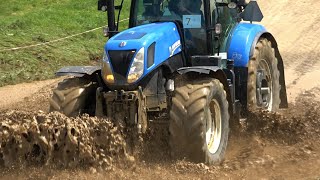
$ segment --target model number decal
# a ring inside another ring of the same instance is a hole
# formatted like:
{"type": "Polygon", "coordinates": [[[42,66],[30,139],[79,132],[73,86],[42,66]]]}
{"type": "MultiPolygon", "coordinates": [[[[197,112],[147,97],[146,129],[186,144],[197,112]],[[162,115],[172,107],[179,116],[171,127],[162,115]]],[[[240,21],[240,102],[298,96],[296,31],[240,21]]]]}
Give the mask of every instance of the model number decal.
{"type": "Polygon", "coordinates": [[[201,28],[201,15],[183,15],[183,28],[201,28]]]}
{"type": "Polygon", "coordinates": [[[232,54],[232,60],[233,58],[236,62],[236,60],[241,60],[242,58],[242,54],[235,52],[232,54]]]}

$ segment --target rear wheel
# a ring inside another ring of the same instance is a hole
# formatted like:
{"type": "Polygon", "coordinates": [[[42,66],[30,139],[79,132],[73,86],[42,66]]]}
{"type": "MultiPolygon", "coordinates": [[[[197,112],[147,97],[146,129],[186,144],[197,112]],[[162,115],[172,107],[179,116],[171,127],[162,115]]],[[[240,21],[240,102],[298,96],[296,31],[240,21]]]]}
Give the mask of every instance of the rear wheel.
{"type": "Polygon", "coordinates": [[[95,83],[87,79],[83,78],[69,78],[71,79],[66,79],[62,82],[58,84],[58,86],[53,92],[53,97],[49,100],[50,106],[50,112],[55,111],[61,112],[67,116],[77,116],[81,114],[86,113],[90,115],[94,115],[95,107],[95,91],[97,87],[95,83]]]}
{"type": "Polygon", "coordinates": [[[169,142],[172,152],[175,157],[186,157],[195,162],[203,162],[209,164],[220,163],[223,159],[227,145],[229,129],[229,119],[228,104],[223,86],[219,80],[209,78],[204,80],[192,81],[185,84],[178,84],[175,91],[175,94],[172,100],[172,107],[170,113],[170,124],[169,128],[170,134],[170,138],[169,142]]]}
{"type": "Polygon", "coordinates": [[[278,65],[278,61],[275,55],[274,49],[272,47],[271,42],[264,38],[261,38],[257,44],[255,48],[254,53],[248,64],[248,77],[247,94],[248,106],[250,110],[254,110],[258,108],[265,109],[269,111],[277,111],[281,102],[280,97],[280,91],[279,76],[280,74],[277,65],[278,65]]]}

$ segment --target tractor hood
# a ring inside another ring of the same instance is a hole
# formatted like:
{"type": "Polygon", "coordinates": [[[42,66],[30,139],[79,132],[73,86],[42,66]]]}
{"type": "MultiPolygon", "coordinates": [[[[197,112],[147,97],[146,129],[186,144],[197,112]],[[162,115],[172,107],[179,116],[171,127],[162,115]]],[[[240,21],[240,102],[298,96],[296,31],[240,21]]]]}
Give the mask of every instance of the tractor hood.
{"type": "MultiPolygon", "coordinates": [[[[167,58],[181,51],[180,45],[181,45],[180,41],[180,37],[177,28],[175,24],[171,22],[160,22],[158,23],[153,23],[132,28],[126,30],[110,38],[105,47],[106,52],[113,50],[135,50],[137,51],[144,46],[146,51],[151,44],[155,43],[155,48],[157,49],[161,47],[161,54],[160,54],[163,58],[167,58]]],[[[164,60],[166,59],[161,59],[164,60]]]]}
{"type": "Polygon", "coordinates": [[[157,23],[153,23],[139,26],[129,29],[117,34],[108,40],[105,46],[105,51],[108,58],[110,62],[111,68],[115,77],[115,84],[120,84],[124,85],[127,84],[127,79],[129,76],[128,74],[131,67],[135,58],[138,57],[143,59],[143,75],[139,76],[139,80],[131,83],[136,83],[160,65],[171,57],[181,52],[181,45],[180,36],[177,28],[175,24],[171,22],[161,22],[157,23]]]}

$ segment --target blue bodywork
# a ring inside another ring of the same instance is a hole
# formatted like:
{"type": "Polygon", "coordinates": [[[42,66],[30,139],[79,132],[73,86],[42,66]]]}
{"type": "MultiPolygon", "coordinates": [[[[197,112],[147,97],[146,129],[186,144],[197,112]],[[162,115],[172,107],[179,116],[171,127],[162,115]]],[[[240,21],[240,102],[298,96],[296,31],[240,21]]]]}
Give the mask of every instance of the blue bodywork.
{"type": "Polygon", "coordinates": [[[158,23],[154,23],[138,26],[124,31],[114,36],[107,41],[105,48],[106,54],[110,50],[134,50],[137,52],[143,47],[145,48],[144,57],[146,62],[148,55],[148,48],[151,44],[155,43],[154,64],[147,68],[147,63],[144,63],[144,72],[140,79],[141,79],[151,72],[169,58],[181,52],[181,47],[180,36],[177,28],[175,24],[171,22],[160,22],[158,23]]]}
{"type": "Polygon", "coordinates": [[[247,67],[247,65],[251,56],[252,56],[253,50],[259,38],[263,33],[267,32],[265,28],[262,25],[245,23],[239,23],[235,28],[231,36],[231,39],[230,44],[228,50],[228,54],[227,58],[229,59],[233,59],[235,67],[247,67]]]}
{"type": "MultiPolygon", "coordinates": [[[[135,50],[136,52],[140,50],[140,48],[145,47],[145,63],[148,55],[148,47],[155,42],[155,47],[154,64],[147,68],[147,62],[145,64],[144,72],[140,80],[144,77],[165,61],[172,56],[177,54],[181,52],[181,46],[180,37],[177,28],[175,24],[171,22],[161,22],[157,23],[153,23],[140,26],[129,29],[122,32],[114,36],[106,43],[105,48],[106,53],[110,50],[135,50]],[[125,44],[124,46],[120,46],[121,42],[125,44]]],[[[239,23],[234,29],[229,37],[229,45],[227,51],[227,59],[233,59],[235,67],[247,67],[249,60],[252,55],[255,45],[259,38],[262,34],[267,32],[264,26],[256,24],[244,23],[239,23]]]]}

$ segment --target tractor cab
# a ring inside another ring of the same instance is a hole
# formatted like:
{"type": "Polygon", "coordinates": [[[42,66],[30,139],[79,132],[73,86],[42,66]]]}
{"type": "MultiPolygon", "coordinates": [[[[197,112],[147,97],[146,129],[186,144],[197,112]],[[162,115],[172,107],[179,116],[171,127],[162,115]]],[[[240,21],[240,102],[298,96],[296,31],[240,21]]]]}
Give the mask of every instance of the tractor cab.
{"type": "MultiPolygon", "coordinates": [[[[237,20],[237,16],[238,6],[229,0],[156,0],[137,0],[132,2],[131,16],[130,21],[130,27],[141,25],[153,22],[165,22],[172,21],[177,23],[184,41],[185,52],[190,56],[197,55],[213,55],[219,51],[220,44],[219,38],[221,33],[228,29],[230,25],[234,24],[237,20]]],[[[222,36],[228,35],[223,32],[222,36]]]]}
{"type": "MultiPolygon", "coordinates": [[[[131,4],[129,28],[152,23],[170,22],[174,22],[178,28],[181,38],[182,44],[186,57],[190,62],[191,56],[200,55],[213,55],[218,54],[220,50],[223,50],[227,43],[226,40],[229,35],[232,28],[236,23],[241,20],[240,15],[240,9],[244,7],[240,2],[231,0],[132,0],[131,4]]],[[[110,21],[114,23],[114,13],[108,12],[109,24],[109,29],[117,30],[117,28],[110,27],[110,21]]],[[[102,6],[102,3],[99,3],[99,9],[108,9],[108,11],[113,11],[113,9],[102,6]]],[[[122,6],[122,2],[120,6],[114,5],[115,9],[120,9],[120,13],[122,6]]]]}
{"type": "Polygon", "coordinates": [[[185,51],[189,55],[207,55],[213,53],[212,44],[207,42],[214,42],[211,40],[212,36],[212,32],[205,30],[211,27],[215,24],[210,22],[209,17],[204,15],[211,9],[209,8],[204,8],[203,0],[198,0],[194,1],[190,0],[185,0],[181,1],[175,0],[155,0],[157,1],[149,0],[137,0],[132,3],[132,15],[130,25],[132,27],[155,22],[175,22],[183,39],[185,51]],[[208,40],[209,35],[211,37],[208,40]],[[206,23],[207,20],[209,23],[206,23]]]}
{"type": "MultiPolygon", "coordinates": [[[[222,58],[227,59],[226,54],[227,49],[230,42],[232,30],[241,20],[250,21],[261,21],[263,16],[255,0],[246,5],[245,0],[131,0],[130,10],[129,27],[130,28],[152,23],[171,22],[175,23],[179,32],[181,40],[181,44],[186,60],[188,66],[193,66],[193,56],[209,56],[220,55],[222,58]]],[[[110,37],[116,34],[118,30],[119,19],[121,10],[123,5],[123,0],[121,1],[120,5],[116,5],[114,0],[107,1],[105,0],[99,0],[98,9],[108,11],[108,21],[110,33],[107,33],[110,37]],[[117,24],[115,21],[115,14],[114,10],[119,10],[117,24]]]]}

